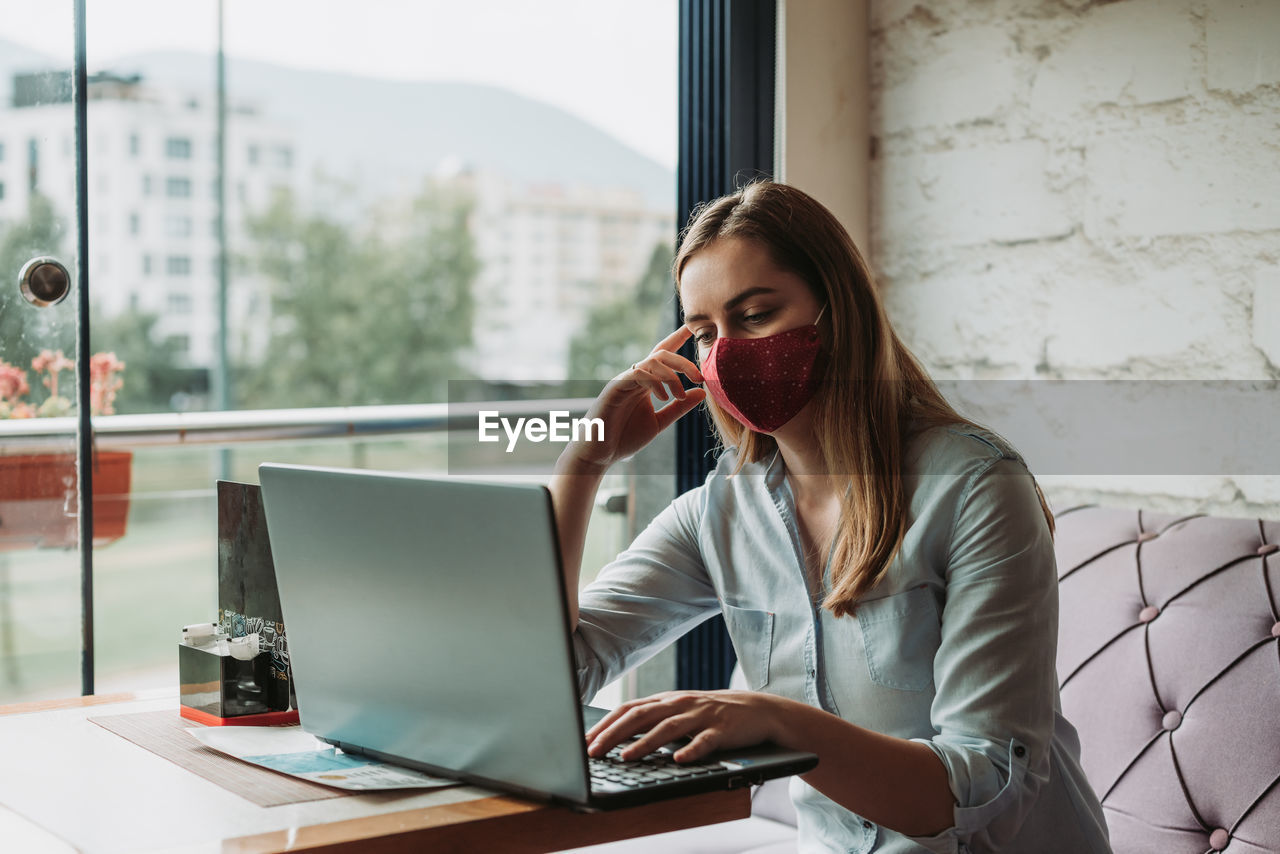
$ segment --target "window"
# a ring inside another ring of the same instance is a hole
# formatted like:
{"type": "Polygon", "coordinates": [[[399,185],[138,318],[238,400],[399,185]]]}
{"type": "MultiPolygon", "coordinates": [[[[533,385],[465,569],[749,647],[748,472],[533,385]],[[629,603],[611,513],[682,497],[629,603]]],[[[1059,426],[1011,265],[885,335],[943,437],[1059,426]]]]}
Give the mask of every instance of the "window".
{"type": "Polygon", "coordinates": [[[183,238],[190,237],[192,233],[192,220],[191,216],[175,215],[166,216],[165,225],[165,232],[167,237],[174,238],[183,238]]]}
{"type": "MultiPolygon", "coordinates": [[[[202,64],[201,92],[185,85],[186,71],[153,62],[138,90],[91,101],[91,135],[108,130],[114,158],[109,211],[121,228],[92,246],[122,253],[108,275],[99,270],[91,296],[104,320],[134,307],[154,321],[145,340],[136,324],[93,323],[94,351],[114,351],[128,366],[116,410],[140,413],[214,409],[225,386],[234,406],[250,409],[445,401],[456,359],[483,361],[467,394],[521,395],[522,382],[587,376],[638,356],[611,345],[581,322],[594,305],[633,293],[654,246],[634,246],[635,264],[606,266],[599,217],[607,210],[657,212],[653,235],[638,235],[635,243],[672,244],[675,236],[676,3],[595,0],[581,31],[551,19],[505,48],[491,37],[492,18],[526,7],[522,0],[493,0],[485,4],[454,3],[433,18],[411,4],[327,4],[321,15],[258,23],[286,66],[312,68],[282,81],[229,77],[224,270],[228,288],[227,343],[231,382],[221,383],[215,307],[218,200],[210,194],[216,157],[212,68],[202,64]],[[426,22],[476,58],[475,66],[448,71],[469,94],[432,112],[433,126],[500,127],[517,102],[535,118],[527,138],[461,134],[449,164],[423,149],[422,118],[407,110],[382,112],[375,133],[350,135],[368,122],[369,103],[400,103],[410,81],[439,75],[429,64],[401,66],[402,81],[367,76],[381,45],[398,56],[404,48],[386,36],[420,34],[426,22]],[[370,270],[402,312],[349,311],[341,284],[370,270]],[[572,56],[592,79],[533,85],[527,69],[548,51],[572,56]],[[617,115],[609,144],[537,104],[568,103],[597,123],[617,115]],[[600,84],[637,95],[621,112],[592,94],[600,84]],[[589,36],[606,19],[628,35],[626,50],[589,36]],[[666,128],[646,148],[647,161],[632,159],[642,133],[634,128],[666,128]],[[295,51],[332,44],[321,69],[295,51]],[[580,332],[590,347],[570,366],[570,340],[580,332]],[[299,121],[297,105],[315,100],[326,108],[299,121]],[[145,373],[143,353],[173,370],[145,373]],[[581,212],[573,233],[561,235],[568,211],[581,212]],[[539,145],[538,165],[528,164],[528,145],[539,145]],[[637,29],[648,34],[640,50],[630,43],[637,29]],[[541,309],[527,317],[535,286],[541,309]],[[501,322],[505,331],[497,343],[488,331],[501,322]],[[405,372],[405,358],[429,367],[405,372]],[[337,74],[361,85],[335,85],[337,74]],[[421,291],[428,270],[432,294],[421,291]]],[[[138,637],[130,655],[97,655],[97,677],[132,688],[173,684],[168,628],[141,642],[136,613],[151,627],[190,623],[214,600],[205,545],[211,467],[220,467],[224,449],[187,443],[180,449],[139,448],[133,463],[137,516],[129,533],[99,558],[138,565],[176,546],[183,556],[166,564],[176,596],[138,596],[135,574],[97,571],[99,597],[138,603],[138,608],[101,613],[94,623],[100,650],[120,647],[120,638],[138,637]]],[[[26,137],[41,137],[42,190],[65,190],[57,207],[68,226],[74,215],[74,158],[57,154],[65,127],[31,133],[0,118],[0,137],[6,144],[0,179],[18,182],[14,205],[26,205],[26,137]]],[[[120,31],[90,28],[90,58],[178,50],[203,30],[181,4],[160,4],[175,19],[120,31]]],[[[445,470],[452,436],[425,434],[369,446],[371,466],[445,470]]],[[[595,567],[620,552],[627,517],[602,511],[592,521],[595,567]]],[[[0,649],[0,704],[29,698],[53,666],[30,673],[12,696],[6,650],[0,649]]],[[[660,306],[627,305],[637,331],[672,319],[665,292],[660,306]]],[[[300,453],[317,462],[343,464],[355,443],[325,441],[300,453]]],[[[258,446],[228,445],[232,471],[251,471],[258,446]]],[[[75,606],[58,607],[69,625],[69,672],[80,640],[75,606]]],[[[229,29],[226,47],[232,57],[253,48],[229,29]]],[[[635,348],[647,353],[654,341],[640,330],[635,348]]],[[[31,559],[43,567],[51,555],[32,550],[31,559]]],[[[98,158],[90,187],[109,164],[98,158]]]]}
{"type": "Polygon", "coordinates": [[[192,299],[189,294],[181,293],[169,293],[167,299],[167,312],[172,315],[187,315],[191,313],[192,309],[192,299]]]}

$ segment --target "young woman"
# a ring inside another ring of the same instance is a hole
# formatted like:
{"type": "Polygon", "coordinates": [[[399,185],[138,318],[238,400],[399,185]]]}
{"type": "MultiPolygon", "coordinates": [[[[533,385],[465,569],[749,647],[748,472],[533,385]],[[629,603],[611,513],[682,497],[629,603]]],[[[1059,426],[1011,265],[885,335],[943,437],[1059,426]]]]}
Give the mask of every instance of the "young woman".
{"type": "Polygon", "coordinates": [[[813,198],[783,184],[757,183],[697,210],[684,234],[674,271],[685,323],[641,361],[609,382],[587,414],[605,419],[604,441],[574,443],[562,453],[551,487],[569,591],[577,591],[586,521],[602,474],[701,403],[707,406],[725,451],[703,485],[676,498],[569,606],[583,698],[716,613],[723,613],[750,691],[673,691],[625,703],[587,733],[589,754],[597,757],[633,735],[643,736],[622,754],[633,759],[683,735],[692,738],[676,761],[767,740],[820,755],[819,766],[791,783],[802,852],[1020,852],[1024,854],[1091,854],[1110,851],[1101,807],[1080,767],[1077,732],[1061,714],[1056,674],[1057,593],[1052,517],[1021,457],[1004,440],[957,415],[895,334],[858,250],[833,216],[813,198]],[[690,336],[696,340],[697,364],[675,352],[690,336]],[[679,375],[705,386],[684,391],[679,375]]]}

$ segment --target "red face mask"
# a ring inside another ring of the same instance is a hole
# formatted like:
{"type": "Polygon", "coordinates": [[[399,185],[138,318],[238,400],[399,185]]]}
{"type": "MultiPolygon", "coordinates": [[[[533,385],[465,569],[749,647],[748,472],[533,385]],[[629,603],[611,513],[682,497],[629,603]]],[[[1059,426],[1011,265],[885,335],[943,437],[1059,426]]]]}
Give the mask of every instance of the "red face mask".
{"type": "Polygon", "coordinates": [[[815,394],[822,362],[817,324],[825,310],[825,305],[812,324],[761,338],[716,338],[701,367],[707,390],[715,402],[748,428],[761,433],[772,433],[792,419],[815,394]]]}

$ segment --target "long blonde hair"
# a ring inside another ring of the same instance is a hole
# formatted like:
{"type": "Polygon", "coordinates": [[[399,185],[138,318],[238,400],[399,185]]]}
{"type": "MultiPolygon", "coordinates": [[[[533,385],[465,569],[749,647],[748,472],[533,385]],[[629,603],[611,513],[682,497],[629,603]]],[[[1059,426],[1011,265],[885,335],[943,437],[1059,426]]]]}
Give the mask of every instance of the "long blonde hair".
{"type": "MultiPolygon", "coordinates": [[[[981,427],[955,411],[893,329],[873,283],[872,273],[845,229],[825,207],[798,188],[761,180],[693,210],[672,266],[678,295],[683,268],[691,257],[720,238],[749,239],[767,250],[776,265],[803,278],[819,301],[829,305],[830,346],[814,401],[814,427],[826,472],[850,472],[851,488],[841,498],[841,513],[832,560],[832,585],[822,604],[838,617],[854,613],[857,601],[881,581],[901,545],[908,523],[902,472],[904,446],[913,433],[935,426],[957,424],[981,427]]],[[[765,459],[778,448],[773,437],[746,428],[707,397],[705,402],[721,445],[738,450],[734,475],[747,463],[765,459]]],[[[1052,535],[1055,521],[1037,484],[1036,492],[1052,535]]]]}

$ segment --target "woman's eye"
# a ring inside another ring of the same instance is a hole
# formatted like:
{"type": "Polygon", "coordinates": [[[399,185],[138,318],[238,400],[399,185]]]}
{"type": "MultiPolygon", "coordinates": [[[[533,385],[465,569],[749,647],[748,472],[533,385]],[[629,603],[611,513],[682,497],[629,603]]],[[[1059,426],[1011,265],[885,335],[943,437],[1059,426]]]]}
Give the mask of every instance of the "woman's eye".
{"type": "Polygon", "coordinates": [[[771,311],[765,311],[744,316],[744,322],[755,325],[758,325],[766,321],[773,312],[771,311]]]}

